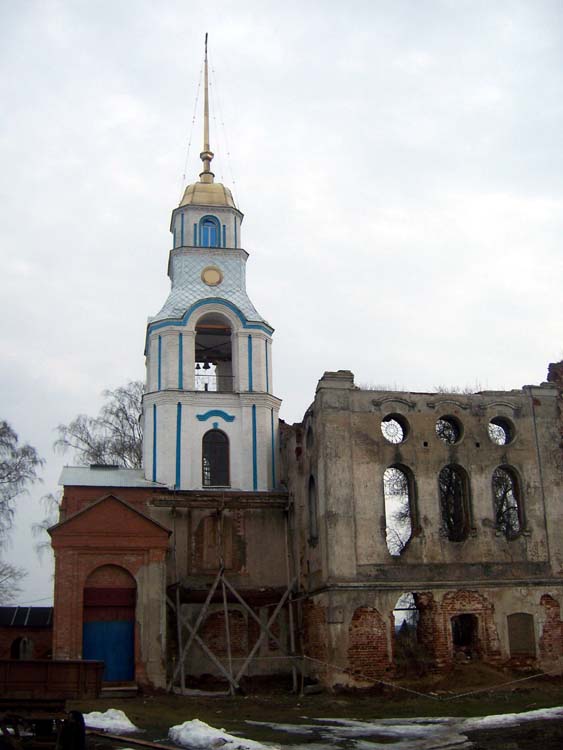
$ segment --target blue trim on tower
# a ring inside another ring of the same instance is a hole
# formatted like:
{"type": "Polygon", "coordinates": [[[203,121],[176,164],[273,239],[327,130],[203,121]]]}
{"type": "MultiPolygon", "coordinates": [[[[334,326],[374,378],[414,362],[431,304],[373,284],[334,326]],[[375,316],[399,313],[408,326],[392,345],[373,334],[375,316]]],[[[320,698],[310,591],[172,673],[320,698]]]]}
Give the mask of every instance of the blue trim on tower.
{"type": "Polygon", "coordinates": [[[270,390],[269,385],[269,365],[268,346],[268,342],[266,339],[265,344],[265,359],[266,381],[266,391],[268,394],[270,390]]]}
{"type": "Polygon", "coordinates": [[[149,334],[161,328],[169,326],[184,326],[195,311],[202,306],[209,304],[214,304],[223,305],[235,313],[242,323],[244,328],[248,330],[261,330],[270,335],[273,333],[273,329],[264,324],[258,324],[250,323],[236,305],[229,301],[221,298],[215,298],[211,297],[200,300],[189,307],[180,320],[169,319],[157,322],[148,325],[147,332],[149,334]]]}
{"type": "Polygon", "coordinates": [[[223,224],[222,227],[222,247],[225,248],[226,246],[226,225],[223,224]]]}
{"type": "Polygon", "coordinates": [[[181,439],[182,417],[182,404],[177,402],[176,436],[176,464],[175,487],[179,489],[181,482],[181,439]]]}
{"type": "Polygon", "coordinates": [[[227,422],[232,422],[235,420],[235,416],[229,414],[222,410],[217,409],[213,409],[201,414],[196,415],[197,419],[202,422],[207,420],[212,417],[218,417],[223,419],[227,422]]]}
{"type": "Polygon", "coordinates": [[[176,229],[174,226],[173,233],[173,248],[176,248],[177,246],[177,234],[176,229]]]}
{"type": "Polygon", "coordinates": [[[253,392],[253,354],[252,337],[249,333],[248,338],[248,388],[249,392],[253,392]]]}
{"type": "Polygon", "coordinates": [[[178,351],[178,388],[183,390],[183,334],[179,332],[178,351]]]}
{"type": "Polygon", "coordinates": [[[183,211],[180,215],[180,244],[183,248],[184,244],[184,215],[183,211]]]}
{"type": "Polygon", "coordinates": [[[272,489],[276,489],[276,472],[275,449],[275,443],[274,420],[274,410],[272,407],[271,412],[271,451],[272,473],[272,489]]]}
{"type": "Polygon", "coordinates": [[[194,223],[193,228],[193,246],[197,246],[197,223],[194,223]]]}
{"type": "Polygon", "coordinates": [[[157,381],[157,390],[161,390],[161,378],[162,366],[161,368],[162,362],[162,339],[160,335],[158,337],[158,358],[157,381]]]}
{"type": "Polygon", "coordinates": [[[236,215],[234,218],[234,245],[235,249],[238,248],[237,226],[237,224],[236,215]]]}
{"type": "Polygon", "coordinates": [[[157,471],[157,409],[156,405],[153,405],[153,435],[152,458],[152,481],[156,483],[157,471]]]}
{"type": "Polygon", "coordinates": [[[256,491],[258,487],[257,466],[257,435],[256,412],[256,406],[254,403],[252,406],[252,447],[253,469],[253,490],[256,491]]]}

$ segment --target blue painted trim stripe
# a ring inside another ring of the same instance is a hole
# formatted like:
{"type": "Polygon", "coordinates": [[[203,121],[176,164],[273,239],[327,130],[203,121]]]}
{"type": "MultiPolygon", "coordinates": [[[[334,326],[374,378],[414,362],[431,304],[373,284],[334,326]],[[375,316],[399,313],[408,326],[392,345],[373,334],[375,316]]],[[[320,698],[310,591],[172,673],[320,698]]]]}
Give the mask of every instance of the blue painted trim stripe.
{"type": "Polygon", "coordinates": [[[269,363],[268,346],[268,342],[266,339],[265,344],[265,359],[266,381],[266,391],[268,394],[270,390],[269,385],[269,363]]]}
{"type": "Polygon", "coordinates": [[[276,489],[276,472],[275,449],[275,442],[274,419],[274,411],[272,407],[271,412],[271,451],[272,473],[272,489],[276,489]]]}
{"type": "Polygon", "coordinates": [[[153,405],[153,435],[152,458],[152,481],[156,483],[157,471],[157,409],[156,405],[153,405]]]}
{"type": "Polygon", "coordinates": [[[149,325],[147,329],[148,334],[149,334],[161,328],[169,326],[184,326],[195,311],[202,306],[207,304],[222,305],[226,307],[236,314],[246,330],[260,330],[270,335],[273,333],[273,329],[266,325],[262,324],[250,324],[241,311],[230,301],[218,298],[205,298],[191,305],[181,319],[160,321],[149,325]]]}
{"type": "Polygon", "coordinates": [[[256,491],[258,487],[257,466],[257,433],[256,410],[256,406],[254,403],[252,406],[252,446],[253,468],[253,490],[256,491]]]}
{"type": "Polygon", "coordinates": [[[213,409],[201,414],[196,415],[197,419],[202,422],[207,420],[213,417],[218,417],[223,419],[227,422],[232,422],[235,420],[235,416],[229,414],[222,410],[217,409],[213,409]]]}
{"type": "Polygon", "coordinates": [[[177,234],[176,229],[174,226],[173,233],[173,247],[176,248],[177,246],[177,234]]]}
{"type": "Polygon", "coordinates": [[[180,216],[181,221],[180,228],[180,243],[183,248],[184,245],[184,222],[185,216],[184,218],[184,213],[181,213],[180,216]]]}
{"type": "Polygon", "coordinates": [[[225,249],[226,245],[226,225],[223,224],[222,227],[222,245],[225,249]]]}
{"type": "Polygon", "coordinates": [[[162,339],[160,335],[158,337],[158,361],[157,384],[157,389],[161,391],[161,385],[162,363],[162,339]]]}
{"type": "Polygon", "coordinates": [[[238,248],[237,226],[237,221],[235,216],[234,219],[234,245],[235,249],[238,248]]]}
{"type": "Polygon", "coordinates": [[[253,392],[253,354],[252,337],[249,333],[248,338],[248,388],[249,392],[253,392]]]}
{"type": "Polygon", "coordinates": [[[182,417],[182,404],[178,402],[177,407],[176,432],[176,470],[175,487],[179,489],[181,482],[181,439],[182,417]]]}
{"type": "Polygon", "coordinates": [[[193,228],[193,245],[196,246],[197,246],[197,225],[198,224],[194,223],[193,228]]]}
{"type": "Polygon", "coordinates": [[[183,390],[183,334],[179,332],[178,349],[178,388],[183,390]]]}

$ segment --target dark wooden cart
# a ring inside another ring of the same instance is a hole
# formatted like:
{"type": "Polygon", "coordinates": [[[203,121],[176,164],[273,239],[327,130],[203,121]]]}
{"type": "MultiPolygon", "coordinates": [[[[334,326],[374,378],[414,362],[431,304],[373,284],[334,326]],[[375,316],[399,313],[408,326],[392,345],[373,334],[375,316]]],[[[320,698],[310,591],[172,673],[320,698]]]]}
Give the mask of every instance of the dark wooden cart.
{"type": "Polygon", "coordinates": [[[85,731],[83,715],[78,711],[66,711],[66,700],[96,698],[100,693],[104,663],[97,661],[73,660],[0,660],[0,750],[25,750],[33,748],[55,748],[59,750],[83,750],[85,745],[85,731]]]}

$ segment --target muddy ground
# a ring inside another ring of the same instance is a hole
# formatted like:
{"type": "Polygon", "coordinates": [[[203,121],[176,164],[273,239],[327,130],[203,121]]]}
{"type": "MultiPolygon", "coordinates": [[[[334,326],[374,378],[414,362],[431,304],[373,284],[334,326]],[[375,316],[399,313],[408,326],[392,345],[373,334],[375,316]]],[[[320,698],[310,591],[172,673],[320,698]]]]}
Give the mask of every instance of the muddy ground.
{"type": "MultiPolygon", "coordinates": [[[[422,717],[468,717],[521,712],[563,705],[563,679],[538,676],[522,681],[526,675],[493,669],[479,665],[465,665],[444,676],[401,681],[400,687],[426,694],[420,695],[388,687],[380,687],[364,691],[346,691],[300,696],[291,693],[287,684],[247,685],[247,694],[230,697],[201,696],[185,697],[163,694],[141,695],[134,698],[103,698],[70,706],[84,712],[103,711],[110,707],[123,710],[134,724],[143,730],[142,739],[166,741],[168,728],[194,718],[254,740],[287,744],[292,741],[266,727],[259,727],[247,722],[262,722],[300,724],[312,718],[338,718],[368,721],[381,718],[422,717]],[[478,690],[467,696],[459,694],[478,690]]],[[[469,737],[479,750],[559,750],[563,747],[563,721],[549,720],[540,722],[529,722],[517,727],[475,732],[469,737]]],[[[90,736],[89,747],[101,749],[112,744],[90,736]]]]}

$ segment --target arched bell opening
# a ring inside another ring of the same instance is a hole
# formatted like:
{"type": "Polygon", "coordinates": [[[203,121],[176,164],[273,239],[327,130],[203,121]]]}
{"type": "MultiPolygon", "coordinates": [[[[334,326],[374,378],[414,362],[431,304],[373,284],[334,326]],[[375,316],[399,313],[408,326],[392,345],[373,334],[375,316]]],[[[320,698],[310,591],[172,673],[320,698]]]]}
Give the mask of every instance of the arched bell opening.
{"type": "Polygon", "coordinates": [[[201,391],[224,392],[233,392],[232,331],[230,323],[226,317],[217,313],[208,313],[198,320],[195,330],[195,390],[201,391]]]}

